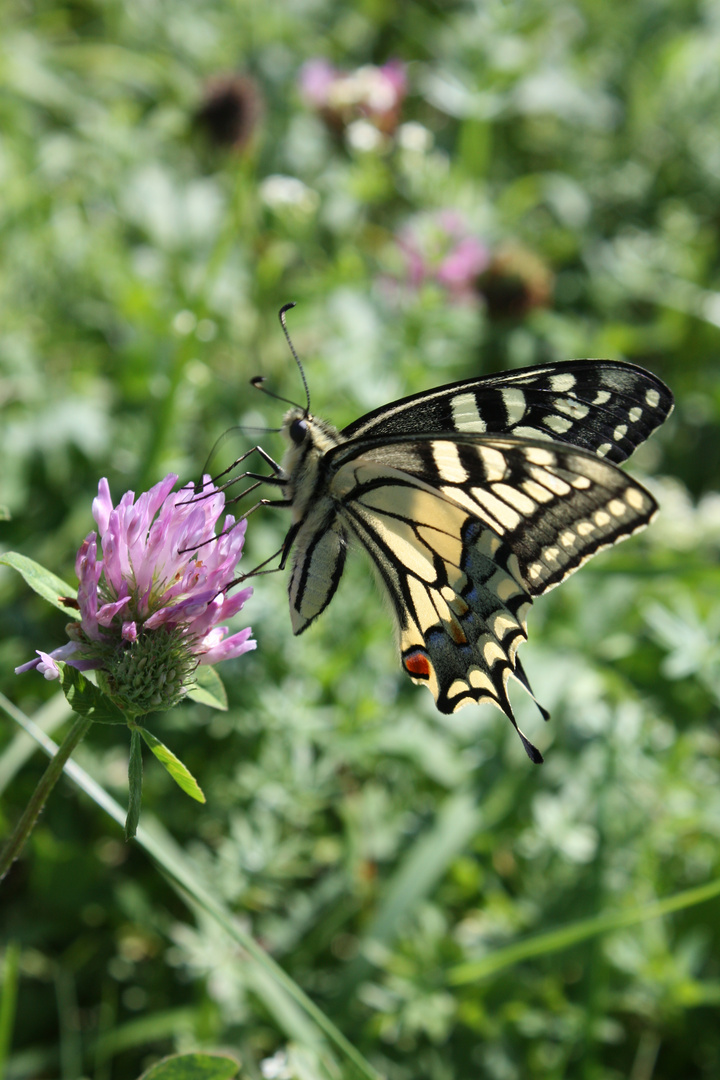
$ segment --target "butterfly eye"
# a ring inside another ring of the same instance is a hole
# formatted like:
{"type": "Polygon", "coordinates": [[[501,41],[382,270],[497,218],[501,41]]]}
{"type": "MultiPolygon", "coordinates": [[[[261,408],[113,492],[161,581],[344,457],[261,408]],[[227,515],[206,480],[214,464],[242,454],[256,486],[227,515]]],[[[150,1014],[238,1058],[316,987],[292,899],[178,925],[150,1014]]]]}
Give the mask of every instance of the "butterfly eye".
{"type": "Polygon", "coordinates": [[[301,445],[306,439],[308,432],[308,427],[305,419],[294,419],[290,425],[289,430],[290,439],[297,445],[301,445]]]}

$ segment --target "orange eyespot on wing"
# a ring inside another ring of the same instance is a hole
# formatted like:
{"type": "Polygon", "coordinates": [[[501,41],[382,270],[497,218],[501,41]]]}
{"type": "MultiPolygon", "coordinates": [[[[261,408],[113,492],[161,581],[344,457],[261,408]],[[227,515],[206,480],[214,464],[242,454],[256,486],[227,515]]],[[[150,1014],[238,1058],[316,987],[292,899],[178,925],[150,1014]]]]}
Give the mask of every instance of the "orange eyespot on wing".
{"type": "Polygon", "coordinates": [[[431,664],[426,654],[421,649],[416,649],[403,657],[403,663],[406,670],[412,678],[419,678],[428,679],[432,672],[431,664]]]}

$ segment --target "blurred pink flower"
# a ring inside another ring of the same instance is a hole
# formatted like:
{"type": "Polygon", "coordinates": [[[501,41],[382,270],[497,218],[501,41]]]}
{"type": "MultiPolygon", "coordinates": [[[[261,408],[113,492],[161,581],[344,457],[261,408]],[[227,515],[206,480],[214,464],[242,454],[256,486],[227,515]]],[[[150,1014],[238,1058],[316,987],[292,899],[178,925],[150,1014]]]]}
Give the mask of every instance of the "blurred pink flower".
{"type": "Polygon", "coordinates": [[[397,242],[406,259],[408,283],[416,289],[426,282],[433,281],[445,288],[454,299],[469,299],[477,295],[477,279],[489,263],[489,253],[487,247],[471,230],[461,215],[453,211],[446,210],[431,214],[420,215],[409,222],[397,235],[397,242]]]}
{"type": "Polygon", "coordinates": [[[98,558],[98,535],[92,531],[80,547],[76,561],[80,622],[67,625],[71,641],[49,654],[38,651],[38,658],[16,669],[19,673],[36,667],[47,679],[59,677],[58,660],[82,670],[97,669],[99,683],[124,711],[137,715],[175,705],[192,685],[196,666],[234,657],[256,647],[249,627],[227,637],[229,627],[217,625],[240,611],[253,589],[245,588],[231,598],[227,595],[243,548],[246,523],[227,515],[219,535],[215,530],[226,499],[206,476],[200,495],[191,484],[174,493],[177,476],[171,474],[137,499],[130,490],[114,508],[107,480],[101,479],[92,512],[98,526],[102,558],[98,558]]]}
{"type": "Polygon", "coordinates": [[[307,104],[317,110],[333,130],[342,131],[355,120],[367,120],[382,133],[388,135],[393,134],[399,123],[402,104],[407,91],[406,67],[402,61],[394,59],[381,66],[365,65],[351,72],[340,71],[323,58],[307,61],[301,70],[299,80],[301,93],[307,104]]]}

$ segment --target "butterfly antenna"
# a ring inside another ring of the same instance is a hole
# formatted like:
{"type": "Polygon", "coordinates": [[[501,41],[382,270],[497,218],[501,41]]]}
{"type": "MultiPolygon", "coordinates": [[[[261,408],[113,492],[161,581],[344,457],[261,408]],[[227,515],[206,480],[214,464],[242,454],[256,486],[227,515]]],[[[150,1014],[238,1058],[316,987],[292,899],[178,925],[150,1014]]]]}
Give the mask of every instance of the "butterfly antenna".
{"type": "Polygon", "coordinates": [[[306,397],[306,414],[309,415],[310,409],[310,398],[309,389],[303,366],[293,344],[288,331],[285,318],[286,312],[295,307],[297,302],[289,302],[282,307],[279,312],[279,319],[288,345],[299,370],[305,391],[306,397]]]}

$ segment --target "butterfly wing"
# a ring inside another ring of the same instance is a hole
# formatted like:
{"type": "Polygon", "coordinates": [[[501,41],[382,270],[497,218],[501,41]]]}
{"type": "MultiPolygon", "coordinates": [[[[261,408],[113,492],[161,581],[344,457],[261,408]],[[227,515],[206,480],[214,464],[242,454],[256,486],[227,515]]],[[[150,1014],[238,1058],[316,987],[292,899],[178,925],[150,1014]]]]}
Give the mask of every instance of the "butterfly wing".
{"type": "Polygon", "coordinates": [[[667,418],[674,404],[671,392],[655,375],[633,365],[605,360],[577,360],[502,373],[458,382],[408,397],[369,413],[342,431],[345,439],[458,432],[481,435],[512,435],[522,438],[568,442],[616,463],[622,462],[667,418]]]}
{"type": "MultiPolygon", "coordinates": [[[[657,508],[650,494],[615,467],[584,450],[510,437],[474,439],[469,435],[451,438],[365,439],[340,445],[328,455],[329,487],[342,527],[365,546],[391,599],[397,626],[403,667],[414,681],[428,685],[441,712],[450,713],[470,702],[492,702],[516,725],[506,689],[511,675],[532,693],[516,652],[526,635],[526,615],[533,598],[558,584],[596,552],[646,526],[657,508]]],[[[534,761],[542,758],[521,732],[524,746],[534,761]]]]}

